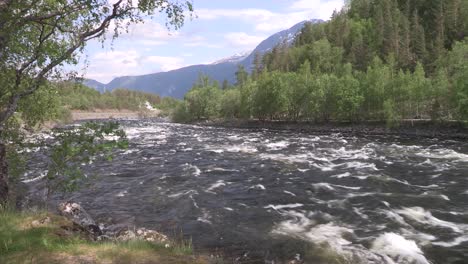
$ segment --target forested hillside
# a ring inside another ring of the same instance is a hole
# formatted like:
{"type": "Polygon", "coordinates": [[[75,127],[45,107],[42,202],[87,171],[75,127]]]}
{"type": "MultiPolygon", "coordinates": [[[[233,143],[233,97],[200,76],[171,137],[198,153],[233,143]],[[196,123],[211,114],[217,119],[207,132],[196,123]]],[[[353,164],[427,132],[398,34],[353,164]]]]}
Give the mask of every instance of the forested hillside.
{"type": "Polygon", "coordinates": [[[397,125],[399,121],[405,119],[468,120],[468,1],[462,0],[349,0],[341,11],[334,13],[330,21],[318,24],[307,24],[295,40],[293,45],[281,44],[256,61],[254,70],[250,76],[240,68],[237,73],[237,85],[224,90],[217,89],[219,85],[202,79],[185,97],[184,103],[179,106],[175,118],[181,120],[189,120],[221,117],[238,118],[253,118],[263,120],[305,120],[322,122],[335,121],[385,120],[390,125],[397,125]]]}

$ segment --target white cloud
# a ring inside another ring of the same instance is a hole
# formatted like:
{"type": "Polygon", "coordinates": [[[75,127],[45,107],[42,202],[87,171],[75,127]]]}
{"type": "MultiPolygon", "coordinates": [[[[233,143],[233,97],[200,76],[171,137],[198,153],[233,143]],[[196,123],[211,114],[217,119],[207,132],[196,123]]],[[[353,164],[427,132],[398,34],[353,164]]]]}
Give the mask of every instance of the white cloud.
{"type": "Polygon", "coordinates": [[[156,22],[149,20],[144,23],[140,24],[134,24],[129,28],[128,33],[128,37],[138,39],[164,40],[169,40],[174,39],[180,36],[180,32],[176,31],[170,31],[164,26],[156,22]]]}
{"type": "Polygon", "coordinates": [[[183,45],[187,47],[195,47],[214,48],[222,48],[222,46],[220,45],[214,44],[209,42],[205,37],[196,35],[195,36],[187,37],[184,39],[184,43],[183,45]]]}
{"type": "Polygon", "coordinates": [[[273,18],[265,21],[261,21],[255,25],[256,30],[260,31],[269,32],[275,32],[289,28],[300,22],[313,18],[308,12],[292,12],[290,13],[282,14],[278,14],[273,18]]]}
{"type": "Polygon", "coordinates": [[[150,56],[145,58],[144,59],[144,63],[153,63],[157,65],[160,65],[160,69],[163,71],[168,71],[178,69],[184,66],[184,60],[181,58],[176,57],[158,56],[150,56]]]}
{"type": "Polygon", "coordinates": [[[286,12],[280,13],[272,12],[265,9],[200,9],[196,11],[198,18],[204,20],[213,20],[226,18],[240,20],[252,24],[257,31],[272,32],[288,28],[302,21],[310,19],[319,19],[328,20],[331,16],[334,10],[340,10],[343,6],[343,0],[298,0],[293,2],[286,12]]]}
{"type": "Polygon", "coordinates": [[[298,0],[293,3],[290,8],[293,10],[302,10],[302,11],[306,10],[316,18],[325,20],[329,20],[334,10],[341,10],[344,4],[344,0],[298,0]]]}
{"type": "Polygon", "coordinates": [[[108,82],[116,77],[148,74],[163,71],[167,71],[177,69],[185,66],[183,58],[164,56],[142,56],[137,50],[127,50],[123,51],[116,51],[100,52],[91,57],[92,64],[86,69],[85,77],[98,80],[102,82],[108,82]]]}
{"type": "Polygon", "coordinates": [[[170,41],[175,40],[181,37],[180,32],[168,30],[166,27],[156,22],[148,20],[143,23],[137,24],[133,24],[129,27],[127,32],[124,32],[118,37],[123,39],[130,40],[136,44],[141,44],[147,46],[154,46],[167,44],[170,41]]]}
{"type": "MultiPolygon", "coordinates": [[[[119,28],[119,40],[125,40],[139,43],[146,46],[157,46],[167,44],[171,41],[176,40],[181,37],[181,33],[177,31],[173,31],[162,25],[150,19],[146,19],[141,23],[130,23],[131,25],[127,28],[124,26],[119,28]]],[[[108,31],[108,38],[112,38],[116,24],[111,24],[108,31]]],[[[122,22],[122,25],[131,22],[126,20],[122,22]]]]}
{"type": "Polygon", "coordinates": [[[298,0],[293,3],[290,8],[293,9],[312,9],[316,7],[320,4],[321,0],[298,0]]]}
{"type": "Polygon", "coordinates": [[[262,9],[254,9],[250,8],[246,9],[202,9],[204,8],[196,10],[196,14],[199,19],[208,20],[212,20],[222,18],[231,18],[249,20],[261,20],[268,19],[276,15],[274,13],[268,10],[262,9]]]}
{"type": "Polygon", "coordinates": [[[265,39],[265,36],[256,36],[248,35],[247,33],[243,32],[233,32],[225,35],[224,37],[228,44],[236,48],[251,49],[255,48],[259,43],[265,39]]]}
{"type": "Polygon", "coordinates": [[[267,19],[261,21],[257,21],[256,29],[260,31],[271,32],[288,28],[302,21],[312,19],[316,19],[329,20],[334,10],[341,10],[344,4],[344,0],[299,0],[293,2],[289,8],[289,11],[284,13],[277,13],[273,16],[267,19]]]}
{"type": "Polygon", "coordinates": [[[170,30],[166,27],[156,22],[148,20],[143,23],[139,24],[133,24],[129,27],[127,32],[123,32],[119,37],[119,38],[149,47],[154,46],[168,45],[168,44],[176,42],[183,42],[183,46],[193,47],[198,46],[210,48],[221,48],[218,45],[210,44],[208,40],[204,37],[199,35],[195,35],[184,33],[180,31],[174,31],[170,30]]]}

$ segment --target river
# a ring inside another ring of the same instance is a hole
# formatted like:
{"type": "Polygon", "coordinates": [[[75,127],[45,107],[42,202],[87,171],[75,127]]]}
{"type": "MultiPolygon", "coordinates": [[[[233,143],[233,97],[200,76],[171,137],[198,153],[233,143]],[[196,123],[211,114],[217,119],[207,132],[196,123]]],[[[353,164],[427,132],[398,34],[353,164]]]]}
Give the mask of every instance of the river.
{"type": "MultiPolygon", "coordinates": [[[[126,121],[122,123],[130,142],[129,149],[120,151],[111,162],[94,162],[85,170],[96,175],[87,187],[67,197],[79,202],[100,222],[127,225],[135,225],[160,230],[170,235],[180,232],[187,238],[192,238],[196,250],[203,252],[214,252],[242,263],[281,263],[295,259],[309,263],[395,263],[468,263],[468,143],[459,141],[397,137],[370,136],[350,137],[337,134],[305,134],[281,131],[213,128],[152,121],[126,121]]],[[[40,161],[31,165],[27,178],[34,178],[40,175],[40,161]]],[[[37,181],[30,181],[32,187],[37,181]]]]}

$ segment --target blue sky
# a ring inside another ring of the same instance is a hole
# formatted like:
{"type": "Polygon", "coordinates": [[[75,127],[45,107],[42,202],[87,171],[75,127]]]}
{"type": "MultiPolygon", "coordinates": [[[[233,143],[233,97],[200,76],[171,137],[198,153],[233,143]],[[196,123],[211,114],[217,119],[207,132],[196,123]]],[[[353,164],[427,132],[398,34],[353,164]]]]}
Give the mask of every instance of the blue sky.
{"type": "Polygon", "coordinates": [[[78,71],[86,77],[106,83],[119,76],[139,75],[171,70],[195,64],[208,64],[234,54],[253,50],[262,40],[277,32],[288,28],[306,19],[318,18],[328,20],[335,9],[341,9],[344,0],[197,0],[193,0],[196,18],[187,20],[183,28],[177,31],[169,31],[160,20],[148,20],[143,24],[139,24],[131,27],[128,33],[122,35],[111,44],[107,41],[103,47],[98,43],[88,43],[85,53],[87,67],[78,71]]]}

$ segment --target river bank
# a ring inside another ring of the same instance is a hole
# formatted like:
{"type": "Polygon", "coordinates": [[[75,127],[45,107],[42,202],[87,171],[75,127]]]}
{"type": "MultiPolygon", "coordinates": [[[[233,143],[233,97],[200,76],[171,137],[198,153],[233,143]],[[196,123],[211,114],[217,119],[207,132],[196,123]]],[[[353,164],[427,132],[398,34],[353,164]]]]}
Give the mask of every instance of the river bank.
{"type": "Polygon", "coordinates": [[[160,116],[161,111],[157,109],[136,111],[124,109],[120,110],[116,109],[97,109],[91,110],[86,111],[80,110],[71,110],[71,117],[72,121],[96,120],[113,119],[130,119],[151,118],[160,116]]]}
{"type": "Polygon", "coordinates": [[[295,131],[303,133],[318,134],[328,134],[339,133],[345,135],[357,136],[374,135],[387,135],[431,138],[450,139],[468,139],[468,124],[458,121],[451,121],[438,123],[428,120],[407,120],[400,122],[399,127],[390,128],[386,126],[385,122],[377,121],[370,121],[354,123],[348,122],[315,123],[311,122],[299,121],[295,122],[291,121],[270,121],[248,120],[236,120],[209,120],[195,123],[195,125],[230,128],[253,129],[263,129],[289,131],[295,131]]]}
{"type": "Polygon", "coordinates": [[[135,238],[127,236],[123,241],[103,240],[97,240],[90,238],[90,233],[83,227],[63,216],[47,212],[19,212],[6,209],[0,209],[0,263],[54,263],[58,264],[97,263],[170,263],[176,264],[183,263],[190,263],[210,264],[211,259],[207,257],[194,255],[190,247],[182,247],[176,244],[169,246],[146,239],[140,239],[134,235],[135,238]]]}

